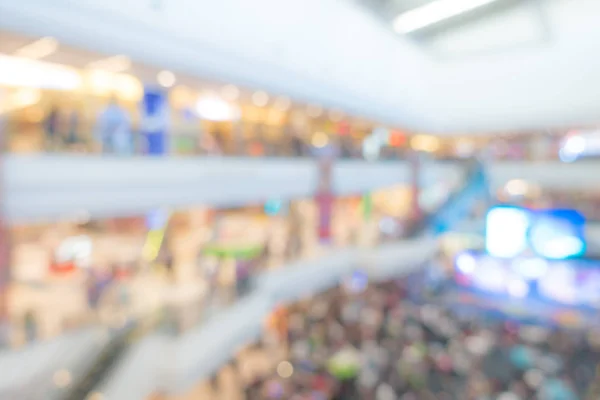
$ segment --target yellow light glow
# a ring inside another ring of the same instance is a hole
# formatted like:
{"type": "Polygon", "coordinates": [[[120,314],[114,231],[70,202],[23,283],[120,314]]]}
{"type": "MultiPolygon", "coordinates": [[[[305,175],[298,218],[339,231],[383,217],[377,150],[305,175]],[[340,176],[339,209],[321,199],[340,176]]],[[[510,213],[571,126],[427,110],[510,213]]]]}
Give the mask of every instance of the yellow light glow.
{"type": "Polygon", "coordinates": [[[279,110],[273,108],[268,111],[266,120],[266,124],[269,125],[278,125],[282,124],[284,115],[281,111],[277,111],[279,110]]]}
{"type": "Polygon", "coordinates": [[[25,89],[20,89],[15,92],[11,99],[11,103],[13,104],[14,108],[22,108],[34,105],[40,101],[41,97],[41,92],[39,89],[29,88],[23,88],[25,89]]]}
{"type": "Polygon", "coordinates": [[[86,78],[89,88],[90,92],[95,95],[102,96],[107,96],[111,94],[113,90],[114,83],[113,82],[114,78],[114,74],[110,73],[110,72],[98,69],[93,69],[88,71],[86,78]]]}
{"type": "Polygon", "coordinates": [[[45,116],[44,110],[40,107],[35,107],[28,110],[27,113],[26,117],[29,122],[34,123],[38,123],[42,122],[45,116]]]}
{"type": "Polygon", "coordinates": [[[189,106],[194,100],[194,96],[191,90],[184,86],[180,85],[174,88],[171,92],[171,100],[175,108],[181,109],[189,106]]]}
{"type": "Polygon", "coordinates": [[[267,93],[263,91],[258,91],[252,94],[252,103],[258,107],[263,107],[267,105],[269,100],[269,97],[267,93]]]}
{"type": "Polygon", "coordinates": [[[131,75],[125,74],[117,74],[112,77],[112,88],[117,95],[121,98],[125,100],[132,101],[138,101],[143,95],[143,87],[140,81],[135,77],[131,75]]]}
{"type": "Polygon", "coordinates": [[[328,135],[322,132],[318,132],[313,135],[313,136],[311,141],[312,145],[318,148],[322,148],[326,146],[329,142],[329,138],[328,135]]]}
{"type": "Polygon", "coordinates": [[[411,146],[414,150],[428,152],[434,152],[438,150],[440,146],[440,142],[439,139],[433,136],[423,135],[418,135],[413,137],[410,142],[411,146]]]}

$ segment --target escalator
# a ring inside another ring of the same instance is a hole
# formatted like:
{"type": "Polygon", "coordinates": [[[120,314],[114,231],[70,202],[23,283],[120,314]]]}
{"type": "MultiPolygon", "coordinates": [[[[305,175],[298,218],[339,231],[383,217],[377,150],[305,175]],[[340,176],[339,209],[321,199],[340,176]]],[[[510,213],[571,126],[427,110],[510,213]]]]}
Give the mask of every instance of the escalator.
{"type": "Polygon", "coordinates": [[[108,343],[81,378],[73,384],[63,398],[65,400],[82,400],[88,398],[93,391],[104,379],[126,351],[129,344],[134,336],[136,329],[135,325],[125,327],[122,331],[115,333],[112,339],[108,343]]]}
{"type": "Polygon", "coordinates": [[[113,332],[112,337],[104,348],[92,362],[89,367],[83,374],[69,389],[61,398],[63,400],[83,400],[88,398],[102,383],[109,375],[113,369],[127,352],[128,349],[142,337],[157,329],[162,329],[165,316],[164,314],[154,314],[146,318],[142,318],[128,324],[120,330],[113,332]]]}
{"type": "Polygon", "coordinates": [[[434,212],[425,216],[410,230],[409,237],[415,237],[427,234],[439,235],[451,230],[464,219],[468,218],[471,211],[479,201],[489,198],[489,192],[486,175],[483,165],[477,162],[473,162],[467,166],[467,172],[465,180],[459,189],[452,193],[444,203],[434,212]]]}

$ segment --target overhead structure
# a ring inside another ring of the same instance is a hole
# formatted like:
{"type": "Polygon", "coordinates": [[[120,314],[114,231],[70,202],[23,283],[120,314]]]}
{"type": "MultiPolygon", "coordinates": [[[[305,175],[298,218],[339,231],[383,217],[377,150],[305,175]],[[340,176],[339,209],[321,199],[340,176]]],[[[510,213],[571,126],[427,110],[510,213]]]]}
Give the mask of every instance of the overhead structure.
{"type": "MultiPolygon", "coordinates": [[[[103,53],[108,57],[121,56],[177,74],[183,73],[247,87],[275,96],[286,95],[296,101],[313,104],[408,129],[438,133],[490,133],[546,128],[594,125],[600,120],[596,89],[600,84],[600,58],[594,57],[600,37],[600,2],[593,0],[313,0],[285,2],[274,0],[199,2],[191,4],[142,0],[123,2],[54,0],[0,0],[0,28],[39,38],[52,37],[62,43],[103,53]]],[[[53,51],[56,43],[45,41],[34,53],[53,51]]]]}

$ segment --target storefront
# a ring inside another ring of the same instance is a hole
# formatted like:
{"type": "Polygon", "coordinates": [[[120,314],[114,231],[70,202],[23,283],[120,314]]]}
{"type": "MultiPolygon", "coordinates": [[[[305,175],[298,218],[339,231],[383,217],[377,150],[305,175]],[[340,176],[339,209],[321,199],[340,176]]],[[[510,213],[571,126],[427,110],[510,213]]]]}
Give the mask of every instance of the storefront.
{"type": "MultiPolygon", "coordinates": [[[[129,153],[146,153],[149,144],[145,135],[150,123],[144,115],[144,95],[151,86],[164,94],[168,111],[164,127],[168,152],[178,154],[220,154],[261,156],[266,155],[279,156],[310,155],[311,150],[331,143],[345,155],[358,156],[359,142],[374,128],[372,123],[352,118],[345,118],[341,112],[328,112],[319,107],[293,104],[290,99],[281,96],[273,98],[264,92],[247,92],[230,85],[220,87],[215,83],[197,82],[191,77],[176,77],[172,72],[165,83],[164,71],[151,74],[151,68],[134,65],[126,57],[117,56],[104,59],[99,54],[97,61],[75,67],[15,56],[2,55],[0,65],[0,90],[4,91],[0,105],[0,115],[5,115],[4,127],[7,137],[6,150],[17,153],[31,153],[48,151],[69,152],[100,152],[99,138],[100,117],[109,105],[117,105],[127,120],[129,153]],[[174,85],[180,80],[188,83],[174,85]],[[203,87],[202,91],[193,88],[203,87]]],[[[82,57],[79,52],[61,45],[56,51],[65,52],[67,60],[71,52],[82,57]]]]}
{"type": "MultiPolygon", "coordinates": [[[[14,331],[13,344],[17,345],[28,340],[23,330],[25,322],[35,320],[36,330],[34,337],[43,338],[55,336],[66,330],[90,324],[107,323],[143,316],[163,305],[165,288],[174,283],[169,277],[174,276],[190,281],[185,262],[189,262],[195,267],[198,253],[205,238],[201,237],[194,243],[174,222],[172,236],[169,230],[169,213],[158,212],[151,215],[137,217],[23,226],[13,226],[10,231],[12,248],[10,269],[11,279],[7,289],[8,316],[14,331]],[[169,274],[165,263],[170,263],[175,273],[169,274]],[[195,250],[190,250],[190,245],[195,246],[195,250]]],[[[184,213],[183,220],[196,221],[205,228],[205,218],[195,218],[195,211],[184,213]]],[[[177,214],[173,221],[177,222],[181,215],[177,214]]]]}

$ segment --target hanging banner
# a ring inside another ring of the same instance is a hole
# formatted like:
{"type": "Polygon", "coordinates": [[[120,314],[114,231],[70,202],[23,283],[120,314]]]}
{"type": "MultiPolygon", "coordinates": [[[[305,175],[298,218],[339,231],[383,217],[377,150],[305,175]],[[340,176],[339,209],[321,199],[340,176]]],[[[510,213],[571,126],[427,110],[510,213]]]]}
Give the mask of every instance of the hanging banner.
{"type": "Polygon", "coordinates": [[[318,235],[321,242],[328,243],[331,237],[331,222],[333,210],[334,198],[332,183],[332,168],[333,162],[331,158],[323,158],[319,164],[319,181],[316,198],[319,216],[318,227],[318,235]]]}
{"type": "Polygon", "coordinates": [[[142,130],[142,136],[145,141],[145,153],[151,155],[160,155],[168,153],[168,103],[167,94],[164,90],[146,86],[142,102],[142,118],[141,122],[142,130]]]}

